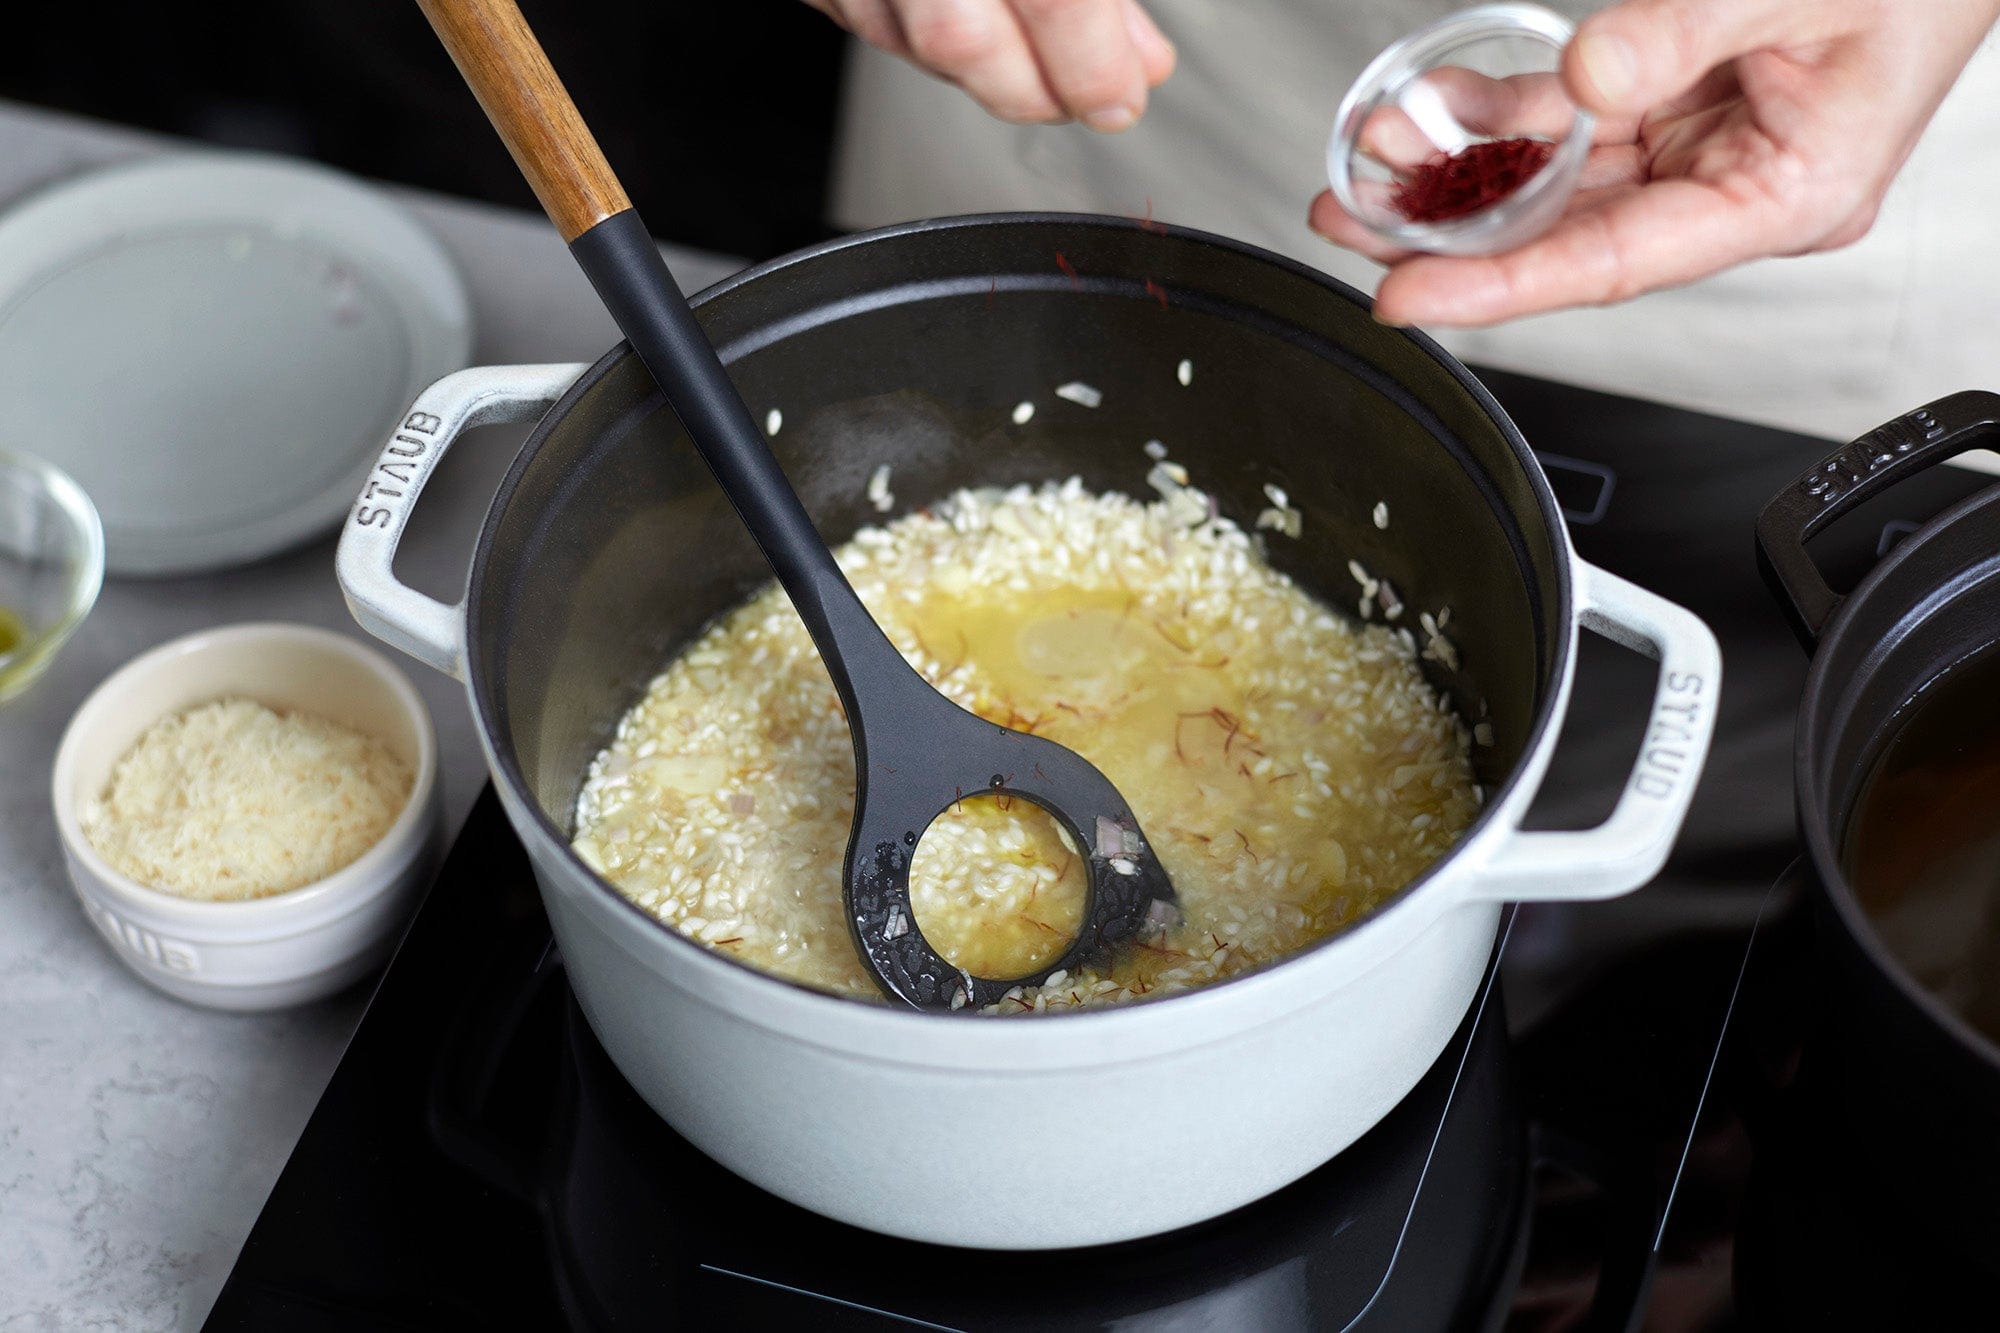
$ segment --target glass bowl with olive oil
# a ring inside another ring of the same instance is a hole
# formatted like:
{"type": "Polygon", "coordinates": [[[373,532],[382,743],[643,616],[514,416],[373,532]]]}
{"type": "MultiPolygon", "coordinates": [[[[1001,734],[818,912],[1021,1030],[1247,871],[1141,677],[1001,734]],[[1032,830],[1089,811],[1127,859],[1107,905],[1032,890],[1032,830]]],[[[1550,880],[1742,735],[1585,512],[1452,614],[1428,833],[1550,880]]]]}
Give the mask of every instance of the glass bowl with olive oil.
{"type": "Polygon", "coordinates": [[[103,580],[104,542],[98,514],[90,499],[66,473],[35,457],[0,447],[0,704],[23,692],[47,667],[93,606],[103,580]]]}

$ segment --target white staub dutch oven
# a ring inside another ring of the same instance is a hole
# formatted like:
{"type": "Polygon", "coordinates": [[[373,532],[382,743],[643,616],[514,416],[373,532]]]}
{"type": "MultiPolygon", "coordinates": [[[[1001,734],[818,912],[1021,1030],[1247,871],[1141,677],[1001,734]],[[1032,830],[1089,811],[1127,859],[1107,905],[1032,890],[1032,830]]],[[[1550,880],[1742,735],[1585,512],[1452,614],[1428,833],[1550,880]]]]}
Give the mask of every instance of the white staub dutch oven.
{"type": "Polygon", "coordinates": [[[1338,604],[1355,595],[1349,560],[1391,582],[1410,607],[1451,607],[1459,667],[1429,666],[1462,715],[1488,719],[1494,742],[1476,751],[1486,808],[1452,853],[1354,928],[1285,960],[1211,989],[1113,1009],[1011,1018],[923,1014],[819,993],[762,974],[686,939],[625,900],[568,849],[583,772],[621,714],[679,647],[769,575],[638,363],[622,347],[595,364],[466,370],[428,389],[388,445],[347,524],[338,569],[351,609],[369,631],[466,683],[500,796],[531,856],[574,989],[603,1047],[648,1102],[686,1138],[753,1183],[830,1217],[927,1242],[1010,1249],[1088,1245],[1158,1233],[1223,1213],[1293,1181],[1351,1144],[1409,1091],[1447,1043],[1482,977],[1504,900],[1582,901],[1631,891],[1658,871],[1688,809],[1715,720],[1721,661],[1713,637],[1693,615],[1575,557],[1545,478],[1518,432],[1473,377],[1425,338],[1376,324],[1359,294],[1279,257],[1199,234],[1104,218],[1007,216],[925,222],[840,241],[750,271],[706,293],[697,310],[755,411],[782,410],[775,449],[825,535],[836,541],[874,519],[866,480],[885,463],[905,503],[926,503],[958,487],[1080,476],[1092,488],[1133,489],[1144,469],[1138,445],[1160,437],[1228,514],[1247,520],[1278,485],[1304,515],[1303,539],[1273,547],[1277,565],[1338,604]],[[1612,816],[1587,832],[1523,832],[1519,825],[1548,765],[1570,689],[1580,626],[1662,660],[1649,735],[1612,816]],[[536,420],[480,535],[464,601],[447,607],[398,584],[391,561],[418,494],[444,450],[471,426],[536,420]],[[1050,398],[1053,386],[1081,378],[1103,393],[1095,411],[1050,398]],[[1023,397],[1045,402],[1029,424],[1009,424],[1023,397]]]}

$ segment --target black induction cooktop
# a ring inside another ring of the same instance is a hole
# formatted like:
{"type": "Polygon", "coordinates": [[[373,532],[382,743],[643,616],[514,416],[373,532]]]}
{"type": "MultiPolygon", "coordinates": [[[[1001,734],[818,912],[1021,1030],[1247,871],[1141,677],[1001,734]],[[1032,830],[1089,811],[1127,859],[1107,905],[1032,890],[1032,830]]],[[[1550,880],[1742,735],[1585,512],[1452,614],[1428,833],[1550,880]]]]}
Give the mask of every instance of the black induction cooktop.
{"type": "MultiPolygon", "coordinates": [[[[1706,1329],[1786,1325],[1870,1282],[1865,1247],[1798,1240],[1846,1192],[1838,1150],[1808,1154],[1803,1136],[1770,1129],[1769,1071],[1799,1023],[1797,893],[1781,875],[1793,855],[1790,729],[1806,661],[1758,579],[1749,534],[1761,503],[1827,450],[1827,442],[1513,376],[1484,377],[1543,457],[1583,556],[1695,610],[1722,639],[1726,677],[1716,745],[1688,826],[1667,872],[1641,893],[1612,903],[1510,910],[1478,999],[1446,1051],[1411,1096],[1357,1144],[1308,1178],[1238,1213],[1155,1240],[1052,1254],[985,1254],[890,1240],[809,1215],[727,1174],[656,1119],[611,1065],[576,1009],[521,849],[488,791],[412,925],[208,1319],[211,1329],[697,1328],[942,1329],[1706,1329]]],[[[1586,635],[1564,737],[1530,827],[1582,827],[1606,815],[1638,748],[1654,666],[1586,635]]],[[[1981,484],[1964,473],[1934,471],[1861,510],[1814,546],[1838,588],[1920,520],[1981,484]]],[[[1906,1245],[1922,1220],[1891,1227],[1906,1245]]]]}

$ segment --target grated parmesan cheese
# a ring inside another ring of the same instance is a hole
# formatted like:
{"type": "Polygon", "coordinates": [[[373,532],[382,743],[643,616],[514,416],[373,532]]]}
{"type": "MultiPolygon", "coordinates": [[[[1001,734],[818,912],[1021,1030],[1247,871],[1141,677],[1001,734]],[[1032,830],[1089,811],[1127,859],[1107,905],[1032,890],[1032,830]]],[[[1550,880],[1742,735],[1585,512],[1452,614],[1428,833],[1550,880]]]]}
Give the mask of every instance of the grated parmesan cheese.
{"type": "Polygon", "coordinates": [[[341,724],[304,712],[280,713],[251,700],[229,699],[193,707],[157,720],[116,764],[105,791],[81,811],[82,829],[94,848],[120,873],[150,887],[195,900],[240,900],[269,896],[317,882],[355,861],[384,835],[405,807],[414,785],[410,767],[381,741],[341,724]]]}

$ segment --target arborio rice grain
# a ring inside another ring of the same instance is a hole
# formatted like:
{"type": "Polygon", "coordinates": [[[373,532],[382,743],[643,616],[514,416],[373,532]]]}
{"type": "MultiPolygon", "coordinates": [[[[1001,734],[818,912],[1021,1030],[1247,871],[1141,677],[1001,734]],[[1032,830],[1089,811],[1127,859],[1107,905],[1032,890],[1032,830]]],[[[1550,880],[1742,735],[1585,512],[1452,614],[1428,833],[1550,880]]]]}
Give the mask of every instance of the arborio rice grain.
{"type": "MultiPolygon", "coordinates": [[[[1185,920],[1110,963],[1011,993],[996,1012],[1125,1002],[1207,984],[1290,953],[1355,922],[1448,850],[1476,812],[1468,730],[1425,685],[1413,636],[1336,617],[1260,560],[1245,533],[1207,504],[1088,494],[1075,479],[1061,485],[954,495],[946,504],[862,531],[837,553],[841,566],[897,646],[948,695],[985,716],[1071,745],[1103,768],[1131,803],[1175,883],[1185,920]]],[[[639,905],[690,937],[784,977],[848,996],[879,996],[853,950],[841,908],[840,875],[853,793],[852,746],[833,687],[791,606],[774,584],[719,622],[653,682],[590,769],[578,807],[576,850],[639,905]]],[[[970,801],[941,817],[920,845],[912,892],[919,926],[953,962],[985,975],[1019,975],[1058,957],[1082,906],[1083,870],[1053,821],[970,801]]]]}

